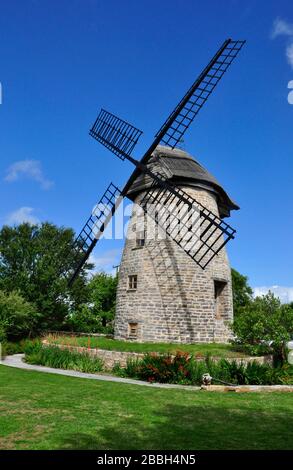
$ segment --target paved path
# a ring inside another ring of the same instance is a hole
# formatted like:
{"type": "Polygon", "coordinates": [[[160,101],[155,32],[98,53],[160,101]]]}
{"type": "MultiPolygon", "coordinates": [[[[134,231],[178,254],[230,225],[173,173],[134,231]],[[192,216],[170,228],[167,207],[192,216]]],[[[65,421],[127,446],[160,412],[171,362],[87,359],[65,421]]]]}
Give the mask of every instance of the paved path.
{"type": "Polygon", "coordinates": [[[102,374],[92,374],[69,370],[58,369],[42,366],[28,364],[23,361],[24,354],[17,354],[10,356],[8,356],[0,362],[3,365],[22,369],[55,374],[74,377],[90,379],[96,380],[129,384],[133,385],[137,385],[155,388],[176,389],[182,389],[192,391],[197,391],[201,389],[201,387],[195,386],[189,386],[170,384],[150,383],[143,381],[119,377],[110,375],[102,374]]]}

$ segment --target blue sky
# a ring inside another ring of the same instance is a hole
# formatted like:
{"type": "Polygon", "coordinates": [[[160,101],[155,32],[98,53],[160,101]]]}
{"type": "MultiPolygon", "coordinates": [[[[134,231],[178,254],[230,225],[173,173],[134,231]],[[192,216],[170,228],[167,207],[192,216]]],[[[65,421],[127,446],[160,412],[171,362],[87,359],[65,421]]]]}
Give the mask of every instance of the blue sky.
{"type": "MultiPolygon", "coordinates": [[[[110,180],[122,187],[132,169],[129,163],[120,161],[90,137],[88,131],[99,109],[103,107],[129,121],[145,132],[133,155],[139,157],[149,144],[158,128],[217,49],[226,38],[247,39],[247,44],[198,116],[185,138],[185,148],[213,173],[241,208],[228,220],[237,230],[237,237],[228,248],[232,266],[248,276],[253,286],[286,286],[293,295],[292,205],[293,195],[293,145],[292,136],[293,106],[288,103],[288,84],[293,76],[293,1],[247,1],[233,0],[200,2],[195,0],[142,1],[54,0],[1,0],[0,81],[2,85],[2,103],[0,107],[0,199],[0,224],[29,220],[49,221],[79,230],[110,180]]],[[[98,263],[107,269],[119,261],[119,255],[123,242],[106,240],[100,243],[95,252],[98,263]]]]}

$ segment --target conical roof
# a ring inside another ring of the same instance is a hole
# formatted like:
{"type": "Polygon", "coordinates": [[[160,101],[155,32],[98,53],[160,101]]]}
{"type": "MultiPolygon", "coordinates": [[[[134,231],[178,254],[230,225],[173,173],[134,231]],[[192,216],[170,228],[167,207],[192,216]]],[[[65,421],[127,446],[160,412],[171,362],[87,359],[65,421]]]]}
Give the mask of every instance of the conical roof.
{"type": "MultiPolygon", "coordinates": [[[[189,154],[183,150],[162,146],[158,146],[153,153],[147,164],[151,170],[161,172],[170,180],[179,185],[188,186],[207,190],[215,194],[217,198],[219,208],[220,216],[225,217],[229,216],[231,210],[238,210],[239,206],[231,199],[223,188],[213,175],[208,172],[204,167],[189,154]]],[[[153,181],[148,175],[141,173],[133,182],[127,194],[130,199],[134,200],[138,194],[150,187],[153,181]]]]}

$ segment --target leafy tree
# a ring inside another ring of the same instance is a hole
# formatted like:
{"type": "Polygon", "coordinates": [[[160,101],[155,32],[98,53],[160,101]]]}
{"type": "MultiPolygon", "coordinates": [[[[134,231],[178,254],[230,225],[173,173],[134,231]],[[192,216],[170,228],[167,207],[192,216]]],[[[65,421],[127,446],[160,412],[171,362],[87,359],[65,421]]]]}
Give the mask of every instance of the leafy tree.
{"type": "Polygon", "coordinates": [[[242,344],[250,353],[269,352],[273,353],[275,357],[284,361],[286,358],[286,342],[292,338],[293,334],[293,308],[289,305],[282,305],[279,299],[270,292],[262,297],[258,297],[245,306],[240,309],[234,320],[232,328],[237,339],[237,342],[242,344]]]}
{"type": "Polygon", "coordinates": [[[113,322],[115,314],[116,293],[117,287],[117,276],[112,276],[105,273],[98,273],[92,277],[88,285],[88,302],[80,309],[70,316],[69,322],[75,331],[92,332],[99,332],[110,333],[113,329],[113,322]]]}
{"type": "Polygon", "coordinates": [[[39,317],[38,313],[35,306],[24,300],[24,298],[17,292],[6,293],[0,290],[0,341],[4,341],[5,339],[12,340],[19,339],[27,335],[29,335],[35,330],[39,317]]]}
{"type": "Polygon", "coordinates": [[[71,247],[74,240],[74,233],[72,229],[63,227],[59,228],[47,222],[40,225],[31,225],[26,223],[14,227],[4,226],[0,232],[0,289],[11,292],[17,289],[27,302],[32,302],[40,313],[39,328],[56,329],[63,327],[65,318],[70,310],[76,308],[86,300],[86,272],[92,266],[87,264],[81,272],[72,288],[68,289],[65,275],[72,266],[75,255],[71,247]]]}
{"type": "Polygon", "coordinates": [[[93,307],[96,312],[100,312],[101,320],[103,326],[107,326],[108,322],[113,320],[115,312],[116,296],[118,277],[114,276],[103,273],[99,273],[91,278],[88,286],[90,295],[90,301],[94,304],[93,307]]]}
{"type": "Polygon", "coordinates": [[[252,296],[253,292],[251,288],[248,284],[248,278],[245,276],[240,274],[239,272],[232,268],[231,270],[232,280],[233,302],[234,311],[234,315],[237,316],[240,308],[249,305],[252,300],[252,296]]]}
{"type": "Polygon", "coordinates": [[[100,333],[105,331],[102,326],[101,317],[95,313],[93,308],[87,304],[82,304],[77,310],[70,314],[67,320],[68,326],[69,324],[70,329],[76,332],[91,333],[100,333]]]}

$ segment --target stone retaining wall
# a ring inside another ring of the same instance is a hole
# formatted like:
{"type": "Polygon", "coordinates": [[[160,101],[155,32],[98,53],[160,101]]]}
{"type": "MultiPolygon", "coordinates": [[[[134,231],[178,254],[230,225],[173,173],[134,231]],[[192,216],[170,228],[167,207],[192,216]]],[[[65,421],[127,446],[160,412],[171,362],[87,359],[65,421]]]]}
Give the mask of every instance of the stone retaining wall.
{"type": "MultiPolygon", "coordinates": [[[[92,357],[100,358],[104,363],[105,368],[111,370],[114,365],[119,363],[121,367],[125,367],[129,359],[141,359],[144,357],[144,353],[126,352],[109,350],[81,347],[62,344],[54,344],[44,340],[42,342],[45,347],[54,346],[72,351],[72,352],[85,353],[89,354],[92,357]]],[[[225,358],[229,361],[236,360],[237,363],[242,363],[247,364],[247,363],[255,361],[260,364],[268,363],[271,364],[272,362],[272,356],[259,356],[257,357],[231,358],[225,358]]],[[[204,356],[200,357],[200,356],[194,358],[199,361],[203,361],[205,359],[204,356]]],[[[220,360],[220,357],[212,357],[213,360],[220,360]]]]}
{"type": "Polygon", "coordinates": [[[128,359],[139,359],[143,358],[144,354],[137,353],[131,352],[124,352],[108,350],[99,349],[83,347],[74,346],[61,344],[54,344],[45,340],[42,342],[45,347],[54,346],[58,347],[61,349],[66,349],[72,351],[72,352],[85,353],[89,354],[91,357],[100,358],[104,363],[105,369],[112,369],[114,365],[120,363],[121,367],[125,367],[128,359]]]}
{"type": "Polygon", "coordinates": [[[238,393],[251,392],[293,392],[293,385],[241,385],[235,386],[213,385],[207,386],[201,386],[202,390],[213,392],[234,392],[238,393]]]}

